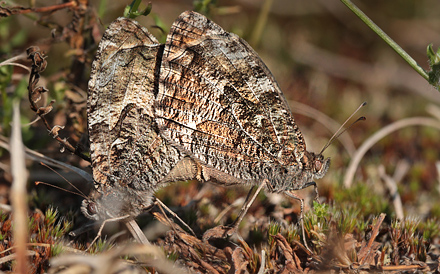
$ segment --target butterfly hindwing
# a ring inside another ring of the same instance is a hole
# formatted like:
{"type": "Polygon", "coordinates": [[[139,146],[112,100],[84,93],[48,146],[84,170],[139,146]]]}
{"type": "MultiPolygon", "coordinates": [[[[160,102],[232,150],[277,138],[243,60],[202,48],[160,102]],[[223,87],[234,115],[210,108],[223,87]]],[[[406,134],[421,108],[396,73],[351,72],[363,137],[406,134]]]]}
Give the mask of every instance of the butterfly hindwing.
{"type": "Polygon", "coordinates": [[[160,136],[154,120],[153,107],[155,83],[155,74],[160,64],[160,52],[163,48],[151,34],[143,27],[133,20],[126,18],[119,18],[112,23],[106,31],[100,43],[96,59],[93,64],[89,86],[88,117],[93,176],[99,187],[123,187],[127,186],[138,191],[147,191],[146,195],[153,193],[161,179],[168,173],[181,157],[179,152],[175,149],[166,145],[164,141],[160,136]]]}

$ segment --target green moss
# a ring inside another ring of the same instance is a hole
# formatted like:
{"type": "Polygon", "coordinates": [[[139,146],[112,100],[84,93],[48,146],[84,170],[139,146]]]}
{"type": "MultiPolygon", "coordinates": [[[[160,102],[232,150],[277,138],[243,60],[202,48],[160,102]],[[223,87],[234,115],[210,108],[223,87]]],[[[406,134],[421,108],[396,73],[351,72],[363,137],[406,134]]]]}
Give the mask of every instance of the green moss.
{"type": "Polygon", "coordinates": [[[368,184],[358,183],[349,188],[350,189],[343,188],[335,190],[334,197],[334,201],[336,205],[341,208],[347,208],[351,207],[355,210],[359,210],[360,217],[367,218],[371,215],[376,215],[381,213],[385,213],[389,216],[394,214],[388,199],[379,194],[372,188],[368,184]]]}

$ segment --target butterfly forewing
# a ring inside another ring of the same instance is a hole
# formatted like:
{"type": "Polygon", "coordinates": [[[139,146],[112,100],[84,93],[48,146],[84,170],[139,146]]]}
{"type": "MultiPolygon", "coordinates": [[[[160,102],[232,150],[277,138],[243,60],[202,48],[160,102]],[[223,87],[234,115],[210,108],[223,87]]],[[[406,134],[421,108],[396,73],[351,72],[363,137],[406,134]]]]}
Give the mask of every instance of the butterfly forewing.
{"type": "Polygon", "coordinates": [[[159,84],[159,91],[155,105],[156,120],[164,137],[179,143],[182,147],[206,164],[240,179],[253,180],[264,177],[264,168],[272,165],[293,166],[297,164],[294,156],[302,157],[305,147],[302,135],[294,122],[292,115],[276,81],[262,61],[246,42],[235,35],[229,33],[202,15],[192,12],[185,12],[174,23],[168,36],[163,55],[159,84]]]}

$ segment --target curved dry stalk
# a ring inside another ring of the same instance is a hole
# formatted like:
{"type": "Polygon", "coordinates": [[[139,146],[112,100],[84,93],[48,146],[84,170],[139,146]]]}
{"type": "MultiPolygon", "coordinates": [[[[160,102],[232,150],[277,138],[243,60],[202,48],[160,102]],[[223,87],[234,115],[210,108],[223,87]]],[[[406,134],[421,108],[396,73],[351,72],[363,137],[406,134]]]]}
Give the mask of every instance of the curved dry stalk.
{"type": "Polygon", "coordinates": [[[23,127],[27,127],[31,126],[36,123],[40,120],[41,120],[40,116],[37,116],[34,120],[28,123],[20,125],[23,127]]]}
{"type": "MultiPolygon", "coordinates": [[[[330,132],[334,133],[339,129],[341,124],[336,121],[320,111],[307,105],[291,100],[287,101],[292,105],[292,112],[294,112],[314,119],[327,128],[330,132]]],[[[355,153],[356,149],[354,143],[348,134],[344,134],[339,137],[341,143],[346,150],[350,157],[355,153]]]]}
{"type": "Polygon", "coordinates": [[[217,216],[214,220],[213,223],[215,224],[219,223],[226,214],[227,213],[234,208],[241,206],[244,203],[245,199],[244,197],[241,197],[235,200],[235,201],[224,208],[217,216]]]}
{"type": "Polygon", "coordinates": [[[440,120],[440,106],[436,104],[430,104],[426,107],[426,111],[431,115],[437,119],[440,120]]]}
{"type": "Polygon", "coordinates": [[[0,62],[0,67],[8,65],[17,66],[22,68],[26,70],[27,70],[30,74],[31,70],[30,68],[22,64],[14,62],[20,60],[26,60],[27,58],[27,54],[25,53],[23,53],[16,56],[15,56],[3,61],[4,62],[0,62]]]}
{"type": "Polygon", "coordinates": [[[426,126],[436,128],[440,130],[440,121],[433,118],[423,117],[413,117],[400,120],[389,125],[385,127],[378,131],[365,141],[359,148],[354,155],[349,165],[345,174],[344,182],[344,186],[347,188],[351,187],[356,170],[361,160],[367,151],[375,144],[380,140],[391,133],[400,129],[411,126],[426,126]]]}

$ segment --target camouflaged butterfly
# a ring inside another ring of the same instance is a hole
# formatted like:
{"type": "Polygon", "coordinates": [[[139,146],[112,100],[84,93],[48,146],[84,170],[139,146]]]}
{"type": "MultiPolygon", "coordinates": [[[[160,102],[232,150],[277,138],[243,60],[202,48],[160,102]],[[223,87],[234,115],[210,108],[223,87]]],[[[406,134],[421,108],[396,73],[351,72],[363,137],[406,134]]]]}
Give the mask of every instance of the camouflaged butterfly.
{"type": "Polygon", "coordinates": [[[160,45],[148,31],[133,20],[126,18],[119,18],[110,25],[101,41],[93,66],[89,84],[88,117],[93,173],[96,188],[87,200],[83,201],[82,211],[88,217],[94,219],[105,219],[122,216],[133,217],[149,207],[155,191],[171,182],[190,179],[213,182],[223,185],[264,185],[267,191],[283,193],[304,201],[292,192],[315,184],[314,180],[324,177],[331,159],[307,151],[303,137],[295,122],[287,103],[275,79],[257,54],[245,41],[234,34],[226,32],[219,26],[196,12],[187,11],[181,14],[172,26],[165,45],[160,45]]]}

